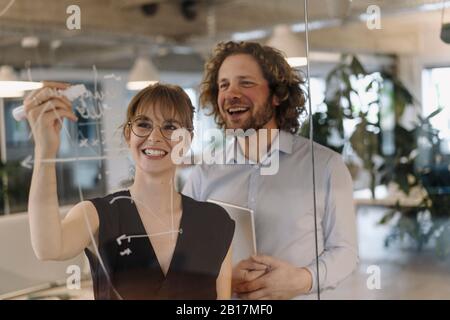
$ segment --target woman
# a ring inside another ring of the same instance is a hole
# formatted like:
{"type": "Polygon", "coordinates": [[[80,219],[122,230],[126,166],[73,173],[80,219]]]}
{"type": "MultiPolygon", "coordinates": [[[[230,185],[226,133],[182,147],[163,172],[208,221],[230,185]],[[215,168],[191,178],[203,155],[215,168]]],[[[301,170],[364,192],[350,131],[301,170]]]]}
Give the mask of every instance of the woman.
{"type": "Polygon", "coordinates": [[[171,151],[180,140],[174,141],[172,135],[177,129],[192,128],[193,108],[189,98],[180,87],[158,84],[145,88],[135,96],[129,104],[123,134],[136,166],[134,181],[130,189],[76,204],[61,222],[59,214],[55,167],[55,163],[41,159],[55,159],[59,147],[62,118],[77,120],[70,103],[66,98],[57,94],[56,90],[65,89],[69,85],[58,83],[45,83],[44,88],[32,93],[24,102],[25,108],[35,141],[35,160],[28,207],[32,244],[37,257],[43,260],[65,260],[76,256],[85,250],[90,262],[95,299],[228,299],[231,295],[231,251],[230,246],[234,231],[234,223],[220,206],[196,201],[177,192],[173,184],[176,167],[171,158],[171,151]]]}

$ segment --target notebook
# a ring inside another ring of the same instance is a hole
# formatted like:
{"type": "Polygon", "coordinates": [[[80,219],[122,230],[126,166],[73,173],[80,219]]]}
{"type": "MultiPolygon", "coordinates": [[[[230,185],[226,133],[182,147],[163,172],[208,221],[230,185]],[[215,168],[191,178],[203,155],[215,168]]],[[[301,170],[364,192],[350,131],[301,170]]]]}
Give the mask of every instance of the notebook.
{"type": "Polygon", "coordinates": [[[232,259],[233,265],[235,265],[242,260],[247,259],[252,255],[257,253],[253,210],[228,203],[211,199],[206,201],[219,205],[225,209],[229,215],[235,222],[235,231],[232,243],[232,259]]]}

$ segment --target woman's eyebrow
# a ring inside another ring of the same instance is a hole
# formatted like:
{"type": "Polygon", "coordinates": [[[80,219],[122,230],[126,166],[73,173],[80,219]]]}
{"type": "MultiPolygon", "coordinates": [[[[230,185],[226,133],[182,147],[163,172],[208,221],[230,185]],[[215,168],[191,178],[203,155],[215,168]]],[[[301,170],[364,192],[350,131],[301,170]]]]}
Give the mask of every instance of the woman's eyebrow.
{"type": "MultiPolygon", "coordinates": [[[[144,120],[153,122],[154,121],[147,116],[145,115],[139,115],[134,119],[139,120],[144,120]]],[[[162,123],[176,123],[181,125],[181,122],[175,119],[166,119],[162,121],[164,122],[162,123]]]]}
{"type": "Polygon", "coordinates": [[[174,123],[181,124],[181,122],[175,119],[167,119],[163,121],[166,123],[174,123]]]}
{"type": "Polygon", "coordinates": [[[151,120],[150,118],[145,115],[138,115],[137,114],[136,119],[151,120]]]}

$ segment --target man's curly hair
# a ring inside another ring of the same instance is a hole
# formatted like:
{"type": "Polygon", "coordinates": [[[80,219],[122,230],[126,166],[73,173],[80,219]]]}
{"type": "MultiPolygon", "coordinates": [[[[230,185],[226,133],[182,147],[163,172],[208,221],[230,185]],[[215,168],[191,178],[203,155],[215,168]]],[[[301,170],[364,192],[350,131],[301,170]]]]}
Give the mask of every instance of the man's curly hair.
{"type": "Polygon", "coordinates": [[[305,94],[301,87],[304,82],[299,73],[288,64],[282,52],[274,48],[267,46],[263,46],[258,43],[252,42],[221,42],[216,46],[210,59],[205,65],[205,72],[201,86],[200,100],[201,104],[204,108],[212,107],[211,115],[213,115],[216,122],[222,129],[225,124],[220,114],[219,107],[217,102],[218,94],[218,76],[219,70],[224,60],[229,56],[239,54],[249,54],[257,61],[265,78],[268,82],[270,91],[270,95],[274,95],[280,100],[280,105],[276,107],[276,121],[279,129],[294,133],[298,132],[300,126],[299,117],[305,110],[305,94]]]}

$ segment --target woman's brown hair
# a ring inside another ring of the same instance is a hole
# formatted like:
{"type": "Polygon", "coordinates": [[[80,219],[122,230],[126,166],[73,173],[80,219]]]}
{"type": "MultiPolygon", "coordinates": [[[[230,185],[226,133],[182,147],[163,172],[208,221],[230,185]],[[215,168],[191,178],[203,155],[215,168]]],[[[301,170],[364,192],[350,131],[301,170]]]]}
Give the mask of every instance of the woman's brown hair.
{"type": "Polygon", "coordinates": [[[143,89],[134,96],[128,106],[125,123],[122,126],[122,132],[125,139],[129,139],[130,132],[127,124],[135,118],[142,110],[159,104],[163,118],[167,118],[174,119],[177,115],[181,122],[181,124],[184,128],[193,129],[193,120],[194,108],[189,97],[181,87],[174,85],[156,83],[143,89]]]}

